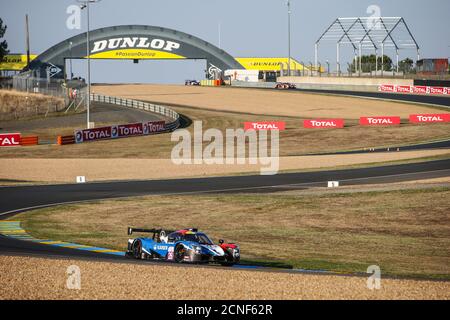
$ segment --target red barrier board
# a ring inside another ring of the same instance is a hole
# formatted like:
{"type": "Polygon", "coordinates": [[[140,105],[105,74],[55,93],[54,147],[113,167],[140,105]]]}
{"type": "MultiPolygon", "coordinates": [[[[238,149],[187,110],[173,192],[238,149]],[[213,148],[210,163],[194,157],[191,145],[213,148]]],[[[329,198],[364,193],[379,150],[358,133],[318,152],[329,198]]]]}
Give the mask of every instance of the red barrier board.
{"type": "Polygon", "coordinates": [[[5,134],[0,134],[0,147],[15,146],[20,146],[21,133],[7,133],[5,134]]]}
{"type": "Polygon", "coordinates": [[[450,122],[450,114],[415,114],[409,116],[409,121],[412,123],[427,123],[446,122],[450,122]]]}
{"type": "Polygon", "coordinates": [[[429,87],[425,86],[413,86],[413,93],[420,94],[429,94],[429,87]]]}
{"type": "Polygon", "coordinates": [[[447,88],[441,87],[430,87],[430,94],[439,94],[444,95],[442,94],[447,94],[447,88]]]}
{"type": "Polygon", "coordinates": [[[279,131],[285,130],[285,122],[245,122],[244,125],[244,129],[247,130],[281,130],[279,131]]]}
{"type": "Polygon", "coordinates": [[[403,85],[395,87],[397,88],[396,92],[401,93],[412,93],[413,91],[413,86],[408,86],[403,85]]]}
{"type": "Polygon", "coordinates": [[[384,126],[395,125],[399,125],[401,121],[400,117],[394,116],[378,116],[376,117],[361,117],[360,120],[360,125],[367,126],[384,126]]]}
{"type": "Polygon", "coordinates": [[[393,92],[409,94],[409,93],[420,94],[431,94],[450,95],[450,88],[444,87],[417,86],[399,85],[380,85],[379,87],[379,91],[384,92],[393,92]]]}
{"type": "Polygon", "coordinates": [[[75,131],[75,142],[77,143],[107,139],[115,138],[117,135],[117,131],[113,132],[113,127],[109,126],[110,127],[102,127],[90,129],[78,130],[75,131]]]}
{"type": "Polygon", "coordinates": [[[386,92],[396,92],[396,86],[394,85],[380,85],[379,87],[379,91],[386,92]]]}
{"type": "Polygon", "coordinates": [[[160,132],[162,132],[166,130],[164,121],[153,121],[149,122],[143,123],[143,134],[146,134],[144,135],[160,132]]]}
{"type": "Polygon", "coordinates": [[[303,123],[303,127],[306,128],[344,128],[344,119],[311,119],[309,120],[304,120],[303,123]]]}

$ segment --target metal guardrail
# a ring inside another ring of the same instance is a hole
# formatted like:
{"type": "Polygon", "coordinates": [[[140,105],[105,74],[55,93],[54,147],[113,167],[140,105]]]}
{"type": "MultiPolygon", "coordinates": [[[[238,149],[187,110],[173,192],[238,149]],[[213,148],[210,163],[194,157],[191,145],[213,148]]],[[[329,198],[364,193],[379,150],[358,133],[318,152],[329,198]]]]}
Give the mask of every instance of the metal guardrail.
{"type": "Polygon", "coordinates": [[[170,122],[165,124],[167,130],[172,131],[178,128],[180,124],[180,115],[173,110],[165,106],[150,103],[136,100],[117,97],[108,96],[97,94],[91,94],[91,101],[96,102],[112,104],[121,106],[143,110],[154,113],[162,115],[168,118],[174,120],[170,122]]]}

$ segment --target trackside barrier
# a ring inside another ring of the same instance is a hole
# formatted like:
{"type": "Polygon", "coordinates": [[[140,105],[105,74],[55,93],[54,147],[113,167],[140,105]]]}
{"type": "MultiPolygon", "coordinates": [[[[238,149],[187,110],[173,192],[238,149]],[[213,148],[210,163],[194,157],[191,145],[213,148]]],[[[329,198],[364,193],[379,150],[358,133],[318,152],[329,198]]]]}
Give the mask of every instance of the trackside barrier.
{"type": "Polygon", "coordinates": [[[75,143],[81,143],[86,142],[129,137],[136,136],[150,135],[158,133],[168,132],[164,119],[159,121],[151,121],[139,123],[122,124],[89,129],[75,130],[74,137],[75,135],[75,143]]]}
{"type": "Polygon", "coordinates": [[[20,138],[20,145],[25,146],[27,146],[38,145],[39,141],[38,136],[25,136],[20,138]]]}
{"type": "Polygon", "coordinates": [[[57,139],[57,143],[58,145],[62,145],[75,144],[75,136],[73,135],[69,135],[67,136],[58,136],[57,139]]]}
{"type": "Polygon", "coordinates": [[[378,86],[378,91],[383,92],[389,92],[398,93],[411,94],[440,95],[450,95],[450,88],[444,87],[419,86],[399,85],[386,84],[378,86]]]}
{"type": "Polygon", "coordinates": [[[153,121],[139,123],[115,125],[106,127],[81,130],[76,130],[74,135],[64,136],[58,136],[57,141],[57,145],[62,145],[73,144],[88,141],[129,136],[142,135],[146,135],[155,132],[153,127],[158,125],[157,132],[168,132],[176,130],[180,124],[180,115],[166,106],[135,100],[96,94],[91,94],[91,101],[96,102],[112,104],[129,108],[133,108],[150,112],[161,115],[170,120],[168,121],[164,120],[160,121],[153,121]],[[123,130],[124,134],[120,134],[123,130]]]}

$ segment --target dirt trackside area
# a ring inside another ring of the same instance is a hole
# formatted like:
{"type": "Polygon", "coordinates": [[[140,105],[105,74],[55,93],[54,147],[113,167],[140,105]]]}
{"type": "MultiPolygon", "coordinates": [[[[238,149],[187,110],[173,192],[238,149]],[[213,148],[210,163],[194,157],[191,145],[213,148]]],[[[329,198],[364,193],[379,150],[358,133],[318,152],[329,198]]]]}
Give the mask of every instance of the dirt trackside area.
{"type": "Polygon", "coordinates": [[[208,268],[185,268],[168,266],[98,262],[78,260],[52,259],[12,256],[0,256],[0,299],[206,299],[224,299],[228,300],[257,299],[349,299],[450,299],[450,282],[382,279],[380,290],[368,290],[366,277],[352,277],[321,275],[289,274],[208,268]],[[79,266],[81,273],[81,290],[67,290],[67,268],[73,265],[79,266]]]}
{"type": "Polygon", "coordinates": [[[384,274],[427,278],[450,279],[450,206],[448,200],[450,196],[450,185],[446,183],[431,183],[388,186],[358,186],[335,189],[321,188],[265,193],[222,194],[151,196],[68,205],[37,210],[17,215],[10,219],[22,221],[21,226],[36,238],[65,241],[125,251],[128,237],[125,229],[131,225],[135,227],[175,229],[186,227],[196,227],[208,233],[216,243],[220,239],[240,244],[243,262],[254,264],[262,263],[275,265],[282,264],[304,269],[334,271],[348,273],[365,272],[369,265],[378,265],[384,274]]]}
{"type": "Polygon", "coordinates": [[[33,117],[64,110],[64,99],[40,94],[29,93],[10,90],[0,90],[0,121],[5,120],[15,120],[24,118],[33,117]]]}
{"type": "MultiPolygon", "coordinates": [[[[10,159],[0,159],[0,182],[5,181],[54,182],[74,183],[76,176],[85,176],[88,181],[122,180],[161,179],[213,176],[241,174],[260,173],[261,168],[269,168],[271,164],[249,164],[247,159],[246,164],[221,165],[217,164],[208,165],[204,164],[184,164],[176,165],[169,159],[31,159],[14,158],[10,159]]],[[[279,157],[279,171],[301,171],[315,169],[321,169],[364,164],[380,164],[393,161],[403,161],[430,157],[449,158],[450,150],[446,149],[397,152],[354,154],[303,156],[279,157]]]]}
{"type": "MultiPolygon", "coordinates": [[[[204,109],[188,107],[171,107],[176,111],[195,121],[201,121],[203,132],[214,127],[224,133],[226,129],[235,129],[244,128],[244,122],[261,121],[284,121],[287,129],[280,132],[280,156],[293,156],[305,154],[380,147],[390,147],[414,144],[420,142],[450,139],[450,123],[441,123],[418,125],[407,123],[407,114],[417,112],[437,113],[443,110],[412,105],[362,99],[323,96],[271,91],[249,91],[244,98],[241,89],[213,88],[200,88],[169,86],[134,86],[145,90],[168,93],[160,95],[163,100],[170,96],[183,100],[182,104],[196,106],[204,100],[199,98],[204,94],[209,98],[203,104],[204,109]],[[263,115],[263,109],[256,115],[250,113],[257,111],[242,107],[238,112],[212,108],[223,95],[223,92],[227,93],[223,99],[231,99],[226,106],[237,104],[238,108],[244,101],[250,103],[257,101],[264,104],[266,95],[277,101],[277,108],[272,108],[275,113],[285,108],[287,113],[299,109],[295,116],[271,115],[263,115]],[[378,115],[398,113],[404,115],[401,126],[381,127],[359,127],[357,118],[369,111],[378,115]],[[302,115],[314,117],[330,117],[336,113],[341,113],[338,117],[347,117],[345,129],[307,129],[302,127],[302,115]],[[323,103],[322,107],[312,107],[309,103],[323,103]],[[200,94],[189,94],[190,90],[201,90],[200,94]]],[[[160,134],[149,136],[109,140],[65,146],[47,145],[23,148],[0,148],[0,158],[139,158],[168,159],[176,142],[171,142],[171,134],[160,134]]],[[[77,115],[16,121],[0,121],[0,127],[5,132],[20,132],[25,135],[39,135],[40,139],[55,143],[57,135],[68,135],[85,126],[85,113],[77,115]]],[[[144,121],[152,114],[136,110],[106,106],[94,106],[91,115],[97,127],[102,125],[144,121]]],[[[105,86],[121,92],[121,86],[105,86]]],[[[186,128],[193,135],[194,126],[186,128]]],[[[204,149],[211,141],[203,141],[204,149]]]]}
{"type": "Polygon", "coordinates": [[[151,85],[147,84],[135,85],[129,85],[117,85],[95,86],[92,91],[102,94],[169,104],[176,104],[220,111],[227,111],[265,115],[288,116],[304,118],[319,118],[323,117],[330,118],[358,119],[362,116],[398,116],[407,119],[410,114],[435,113],[437,109],[403,103],[346,97],[341,97],[294,92],[235,88],[226,87],[222,88],[212,87],[170,85],[151,85]]]}

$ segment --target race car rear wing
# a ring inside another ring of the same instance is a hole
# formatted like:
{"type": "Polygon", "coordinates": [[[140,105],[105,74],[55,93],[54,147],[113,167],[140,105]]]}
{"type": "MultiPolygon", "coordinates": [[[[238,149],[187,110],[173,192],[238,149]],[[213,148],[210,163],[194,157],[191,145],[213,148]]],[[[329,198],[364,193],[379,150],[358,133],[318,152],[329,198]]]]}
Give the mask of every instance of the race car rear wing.
{"type": "MultiPolygon", "coordinates": [[[[128,227],[128,235],[132,235],[134,233],[132,232],[147,233],[159,234],[163,231],[166,233],[164,234],[169,234],[175,232],[175,230],[156,229],[150,229],[138,228],[128,227]]],[[[190,228],[185,230],[196,232],[199,230],[196,228],[190,228]]]]}
{"type": "Polygon", "coordinates": [[[136,228],[128,227],[128,235],[132,235],[134,233],[132,232],[147,233],[159,233],[163,230],[161,229],[150,229],[136,228]]]}
{"type": "Polygon", "coordinates": [[[164,231],[164,232],[166,235],[172,233],[176,231],[176,230],[157,229],[150,229],[138,228],[128,227],[128,235],[131,235],[136,232],[141,233],[147,233],[159,234],[164,231]]]}

